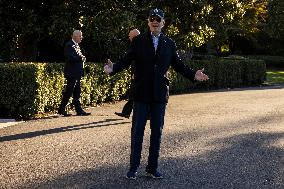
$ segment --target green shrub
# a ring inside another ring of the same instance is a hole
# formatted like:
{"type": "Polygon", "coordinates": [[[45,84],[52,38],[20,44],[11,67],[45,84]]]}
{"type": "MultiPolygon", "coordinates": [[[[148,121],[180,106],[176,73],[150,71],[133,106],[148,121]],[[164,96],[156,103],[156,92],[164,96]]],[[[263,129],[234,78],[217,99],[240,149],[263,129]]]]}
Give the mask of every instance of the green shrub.
{"type": "MultiPolygon", "coordinates": [[[[0,80],[2,84],[0,87],[0,116],[23,118],[37,117],[47,113],[55,112],[57,109],[61,100],[62,95],[62,91],[64,87],[65,81],[63,74],[63,64],[55,63],[9,63],[9,64],[0,64],[0,80]]],[[[103,66],[99,64],[93,64],[89,63],[85,65],[84,76],[82,79],[81,90],[82,90],[81,97],[82,106],[92,106],[107,100],[119,100],[126,92],[130,77],[127,71],[121,72],[112,78],[103,72],[103,66]]]]}
{"type": "MultiPolygon", "coordinates": [[[[39,117],[46,113],[51,113],[56,111],[60,103],[65,82],[63,74],[63,69],[64,65],[59,63],[7,63],[0,65],[0,116],[22,118],[39,117]]],[[[265,66],[264,62],[260,60],[238,59],[214,59],[210,60],[195,60],[184,62],[195,70],[205,68],[205,73],[209,76],[209,80],[205,82],[197,82],[194,84],[171,69],[169,74],[170,80],[170,89],[172,93],[176,93],[185,92],[194,89],[201,89],[206,90],[231,87],[229,88],[237,87],[259,85],[263,83],[265,79],[265,66]]],[[[119,100],[125,96],[126,92],[130,85],[130,78],[129,70],[124,71],[111,77],[104,73],[102,64],[87,63],[84,70],[84,76],[81,81],[81,101],[83,106],[94,106],[99,103],[109,101],[119,100]]],[[[71,109],[70,105],[68,108],[71,109]]]]}
{"type": "Polygon", "coordinates": [[[210,79],[205,82],[199,82],[193,83],[179,74],[178,74],[172,70],[170,71],[171,81],[171,92],[176,93],[185,92],[194,89],[200,89],[205,90],[225,88],[232,88],[248,86],[254,86],[262,84],[265,80],[266,69],[264,61],[260,60],[242,59],[232,59],[220,58],[222,59],[206,60],[194,60],[186,62],[187,65],[195,70],[204,68],[205,69],[204,73],[208,75],[210,79]]]}
{"type": "Polygon", "coordinates": [[[36,100],[37,89],[40,87],[37,81],[36,73],[38,72],[38,68],[33,64],[1,64],[0,69],[0,79],[1,83],[0,88],[0,110],[1,116],[14,116],[16,113],[20,118],[24,115],[28,117],[34,115],[38,107],[35,102],[36,100]]]}
{"type": "Polygon", "coordinates": [[[248,56],[248,58],[262,60],[265,62],[267,68],[284,68],[284,57],[282,56],[270,56],[258,55],[260,56],[254,55],[250,55],[252,56],[248,56]]]}

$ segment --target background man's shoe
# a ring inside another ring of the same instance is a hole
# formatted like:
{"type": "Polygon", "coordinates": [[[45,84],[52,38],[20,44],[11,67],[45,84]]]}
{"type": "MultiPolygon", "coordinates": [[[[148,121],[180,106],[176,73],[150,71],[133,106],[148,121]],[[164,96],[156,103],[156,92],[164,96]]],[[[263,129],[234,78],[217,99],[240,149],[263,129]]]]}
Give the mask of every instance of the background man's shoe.
{"type": "Polygon", "coordinates": [[[92,114],[90,113],[88,113],[84,111],[81,111],[76,113],[78,114],[76,115],[81,116],[87,116],[92,114]]]}
{"type": "Polygon", "coordinates": [[[71,114],[70,114],[65,111],[63,111],[59,110],[58,113],[59,114],[65,116],[63,117],[68,117],[73,115],[71,114]]]}
{"type": "Polygon", "coordinates": [[[115,113],[115,114],[121,117],[128,118],[130,117],[130,115],[122,113],[116,112],[115,113]]]}

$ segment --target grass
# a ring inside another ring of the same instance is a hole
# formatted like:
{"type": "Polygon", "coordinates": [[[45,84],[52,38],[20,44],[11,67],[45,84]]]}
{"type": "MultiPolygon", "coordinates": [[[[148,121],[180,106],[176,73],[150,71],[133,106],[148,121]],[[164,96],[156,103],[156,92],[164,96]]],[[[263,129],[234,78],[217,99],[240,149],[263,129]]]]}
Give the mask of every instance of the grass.
{"type": "Polygon", "coordinates": [[[283,84],[284,86],[284,70],[267,70],[266,75],[267,73],[266,78],[265,84],[272,85],[279,84],[283,84]]]}

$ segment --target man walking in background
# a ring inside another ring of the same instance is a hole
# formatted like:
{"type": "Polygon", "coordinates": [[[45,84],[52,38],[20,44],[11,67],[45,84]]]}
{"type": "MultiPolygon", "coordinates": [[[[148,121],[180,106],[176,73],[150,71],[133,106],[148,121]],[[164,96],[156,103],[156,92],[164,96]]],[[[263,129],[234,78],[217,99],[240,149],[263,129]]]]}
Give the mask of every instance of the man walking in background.
{"type": "MultiPolygon", "coordinates": [[[[122,117],[129,118],[133,108],[133,77],[133,72],[134,68],[132,67],[134,66],[132,63],[131,70],[131,76],[130,87],[128,91],[129,98],[127,103],[124,106],[121,113],[119,112],[115,112],[115,114],[122,117]]],[[[129,38],[130,43],[132,42],[133,38],[140,34],[140,32],[139,30],[135,28],[131,28],[131,29],[128,36],[129,38]]]]}
{"type": "Polygon", "coordinates": [[[66,111],[66,107],[68,103],[71,96],[73,97],[73,104],[75,108],[76,114],[82,116],[86,116],[91,114],[84,111],[81,106],[80,100],[81,89],[81,85],[80,81],[82,76],[83,76],[83,69],[86,58],[82,53],[79,44],[82,40],[83,36],[82,37],[82,32],[79,30],[75,30],[72,36],[72,40],[68,41],[65,46],[64,51],[65,60],[64,75],[65,79],[66,77],[67,84],[64,91],[63,92],[63,97],[61,103],[59,107],[58,114],[60,114],[64,116],[72,116],[66,111]]]}
{"type": "Polygon", "coordinates": [[[161,31],[165,23],[163,10],[158,9],[154,9],[149,12],[148,21],[149,31],[134,38],[124,58],[114,65],[109,59],[104,68],[105,72],[113,75],[114,74],[130,66],[131,62],[134,61],[134,101],[131,134],[131,144],[130,167],[126,177],[129,179],[137,179],[137,171],[140,164],[141,155],[144,132],[148,113],[150,113],[150,127],[151,131],[148,163],[146,169],[146,175],[152,178],[158,179],[163,178],[162,174],[158,171],[158,161],[162,131],[164,124],[165,111],[169,96],[169,86],[168,71],[170,66],[185,77],[191,80],[204,81],[208,79],[208,76],[203,73],[203,70],[199,70],[195,71],[184,65],[177,53],[174,41],[164,35],[161,31]]]}

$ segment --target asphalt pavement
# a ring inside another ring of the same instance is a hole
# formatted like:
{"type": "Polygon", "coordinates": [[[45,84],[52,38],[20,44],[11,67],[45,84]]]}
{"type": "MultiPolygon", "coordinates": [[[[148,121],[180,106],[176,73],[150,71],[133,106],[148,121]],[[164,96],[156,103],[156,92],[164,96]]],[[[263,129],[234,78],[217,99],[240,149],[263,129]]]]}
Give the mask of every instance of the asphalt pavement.
{"type": "Polygon", "coordinates": [[[145,177],[144,172],[147,161],[150,131],[148,122],[145,132],[141,164],[137,180],[127,180],[125,177],[129,164],[131,119],[122,118],[115,115],[114,111],[120,111],[125,103],[124,101],[113,104],[107,104],[85,110],[93,114],[90,116],[73,116],[69,117],[53,116],[49,118],[28,121],[5,127],[0,129],[0,189],[125,189],[129,188],[142,189],[229,189],[284,189],[284,89],[280,86],[274,87],[261,87],[201,92],[171,96],[167,107],[160,154],[159,170],[165,177],[161,180],[156,180],[145,177]]]}

